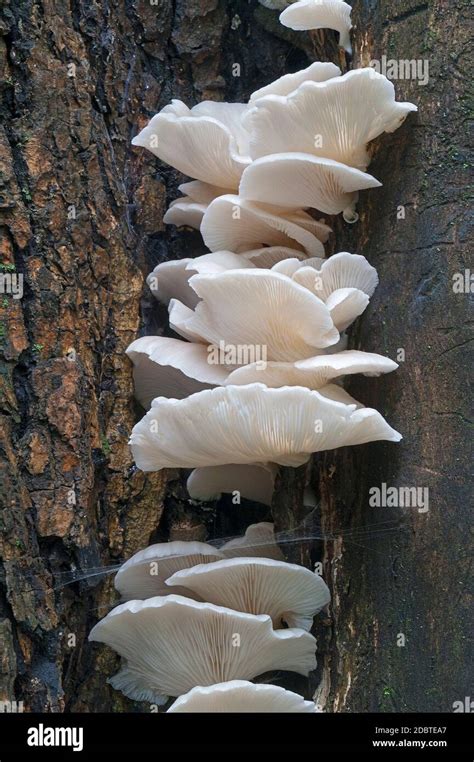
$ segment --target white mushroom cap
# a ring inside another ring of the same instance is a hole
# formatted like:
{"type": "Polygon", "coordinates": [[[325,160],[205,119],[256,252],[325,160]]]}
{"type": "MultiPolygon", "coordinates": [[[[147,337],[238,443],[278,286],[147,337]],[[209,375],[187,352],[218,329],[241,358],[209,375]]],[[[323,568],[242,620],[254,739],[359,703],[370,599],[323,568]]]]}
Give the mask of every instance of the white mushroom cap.
{"type": "Polygon", "coordinates": [[[154,116],[148,124],[132,141],[133,145],[145,147],[163,161],[189,176],[218,187],[237,188],[241,173],[250,160],[248,156],[248,136],[240,121],[247,109],[247,105],[206,101],[189,110],[180,100],[173,100],[171,104],[154,116]]]}
{"type": "Polygon", "coordinates": [[[241,256],[248,260],[260,268],[270,269],[279,262],[288,258],[295,258],[298,260],[305,260],[306,256],[304,252],[299,251],[285,247],[279,246],[274,246],[272,247],[265,247],[242,252],[241,256]]]}
{"type": "Polygon", "coordinates": [[[394,361],[380,355],[353,350],[348,350],[333,354],[317,356],[291,363],[275,362],[268,362],[265,368],[261,368],[257,362],[238,368],[231,372],[223,384],[228,385],[244,385],[259,382],[269,387],[278,387],[290,385],[306,387],[310,389],[319,389],[335,378],[360,373],[369,376],[375,376],[395,370],[399,366],[394,361]]]}
{"type": "Polygon", "coordinates": [[[219,251],[205,254],[195,258],[187,265],[187,269],[191,276],[194,274],[213,274],[236,269],[253,269],[257,266],[246,259],[240,254],[236,254],[230,251],[219,251]]]}
{"type": "Polygon", "coordinates": [[[135,396],[145,409],[149,408],[153,399],[160,396],[176,398],[180,399],[196,392],[223,384],[231,368],[208,363],[209,356],[207,347],[203,344],[189,343],[176,339],[157,336],[148,336],[137,339],[125,350],[134,365],[134,380],[135,396]]]}
{"type": "Polygon", "coordinates": [[[178,227],[187,226],[199,230],[207,205],[195,202],[185,197],[176,200],[171,203],[163,218],[164,224],[171,224],[178,227]]]}
{"type": "Polygon", "coordinates": [[[341,76],[341,70],[334,63],[318,62],[314,62],[308,67],[302,70],[284,75],[275,81],[251,94],[249,102],[251,104],[258,99],[267,95],[287,95],[299,87],[303,82],[308,81],[323,82],[333,77],[341,76]]]}
{"type": "Polygon", "coordinates": [[[301,262],[292,260],[288,263],[282,262],[274,266],[273,270],[290,274],[288,267],[291,268],[291,277],[298,283],[304,286],[320,297],[323,301],[327,301],[331,294],[340,289],[357,289],[365,293],[368,297],[372,296],[378,284],[378,277],[376,269],[363,256],[344,252],[340,252],[325,260],[311,258],[301,262]]]}
{"type": "Polygon", "coordinates": [[[341,0],[300,0],[287,7],[280,15],[279,20],[285,26],[298,31],[326,28],[332,29],[340,33],[339,43],[347,52],[351,54],[350,31],[352,27],[351,20],[351,6],[341,0]]]}
{"type": "Polygon", "coordinates": [[[234,538],[222,545],[219,549],[223,556],[227,558],[244,557],[256,557],[273,559],[279,561],[284,561],[285,558],[275,539],[274,528],[273,523],[267,522],[261,522],[247,526],[244,536],[234,538]]]}
{"type": "Polygon", "coordinates": [[[333,78],[323,83],[305,82],[287,96],[270,95],[256,101],[246,116],[246,124],[251,134],[250,152],[253,159],[267,155],[292,152],[307,153],[326,158],[363,170],[368,166],[370,159],[365,146],[383,132],[392,132],[400,126],[410,111],[418,110],[413,104],[396,102],[393,83],[369,67],[352,70],[341,77],[333,78]]]}
{"type": "Polygon", "coordinates": [[[186,267],[194,262],[192,258],[184,258],[179,260],[170,260],[159,263],[147,277],[147,283],[155,298],[167,307],[172,298],[177,298],[188,306],[193,307],[197,304],[198,298],[193,290],[189,288],[188,281],[192,274],[186,267]]]}
{"type": "MultiPolygon", "coordinates": [[[[194,565],[217,560],[223,557],[222,553],[211,545],[200,542],[173,541],[155,544],[137,552],[121,566],[115,577],[114,584],[123,600],[144,599],[158,595],[166,595],[170,592],[165,583],[166,579],[178,571],[194,565]]],[[[182,591],[175,590],[171,592],[177,593],[182,591]]]]}
{"type": "Polygon", "coordinates": [[[364,312],[369,302],[368,296],[363,292],[357,289],[350,288],[336,290],[328,297],[326,304],[330,312],[333,321],[338,330],[342,332],[359,316],[364,312]]]}
{"type": "Polygon", "coordinates": [[[187,226],[199,230],[203,216],[209,203],[220,195],[228,194],[232,189],[221,188],[196,180],[181,184],[178,188],[183,195],[183,197],[173,200],[163,218],[163,222],[167,224],[173,224],[177,226],[187,226]]]}
{"type": "Polygon", "coordinates": [[[243,252],[264,246],[284,246],[303,250],[309,255],[324,256],[324,248],[316,236],[304,228],[300,223],[294,222],[280,210],[250,202],[235,195],[225,195],[217,198],[208,206],[201,224],[201,232],[206,246],[212,251],[227,249],[236,252],[243,252]]]}
{"type": "Polygon", "coordinates": [[[130,441],[135,462],[142,471],[154,471],[169,467],[188,468],[235,463],[273,462],[287,466],[300,466],[308,460],[311,453],[351,445],[381,440],[399,442],[402,436],[392,428],[377,411],[369,408],[357,409],[354,404],[345,404],[328,399],[324,394],[301,387],[270,388],[257,383],[244,386],[227,386],[203,391],[181,400],[158,398],[153,401],[151,410],[134,426],[130,441]]]}
{"type": "Polygon", "coordinates": [[[280,153],[262,157],[252,162],[243,173],[238,193],[244,199],[260,203],[264,201],[275,206],[311,207],[328,214],[337,214],[344,211],[348,222],[354,217],[353,209],[358,197],[359,190],[382,186],[380,182],[367,173],[333,160],[315,156],[305,153],[280,153]]]}
{"type": "Polygon", "coordinates": [[[167,713],[183,713],[187,712],[200,713],[294,713],[320,713],[313,701],[306,701],[299,695],[281,687],[267,684],[254,684],[247,681],[235,680],[206,687],[198,686],[176,700],[167,713]]]}
{"type": "Polygon", "coordinates": [[[377,271],[362,256],[341,252],[326,260],[311,258],[302,263],[295,259],[279,262],[271,270],[284,273],[325,301],[335,325],[340,332],[344,331],[365,309],[378,283],[377,271]]]}
{"type": "Polygon", "coordinates": [[[179,260],[168,260],[157,265],[147,278],[147,283],[155,298],[167,306],[172,299],[176,298],[188,307],[195,307],[199,300],[195,291],[189,286],[189,279],[194,275],[199,273],[206,274],[218,273],[231,269],[253,269],[255,265],[241,256],[229,251],[216,251],[193,258],[186,258],[179,260]]]}
{"type": "Polygon", "coordinates": [[[308,632],[298,629],[273,630],[270,617],[246,614],[210,604],[197,602],[177,595],[156,597],[143,601],[130,601],[115,608],[92,629],[88,640],[106,643],[127,660],[122,668],[109,682],[130,698],[164,704],[169,696],[178,696],[199,685],[204,686],[235,679],[250,679],[270,670],[289,670],[306,676],[316,666],[315,651],[315,640],[308,632]]]}
{"type": "Polygon", "coordinates": [[[319,575],[301,566],[271,559],[247,557],[226,559],[196,566],[177,572],[167,579],[166,584],[171,587],[177,585],[192,592],[203,600],[252,614],[269,614],[275,628],[281,628],[285,624],[290,627],[296,627],[309,631],[312,627],[314,615],[329,603],[330,595],[328,587],[319,575]]]}
{"type": "Polygon", "coordinates": [[[249,500],[267,505],[271,505],[275,479],[278,469],[276,465],[268,464],[232,464],[217,466],[211,466],[194,469],[187,480],[187,487],[190,497],[197,500],[210,500],[219,498],[222,493],[231,493],[238,491],[241,497],[249,500]]]}
{"type": "MultiPolygon", "coordinates": [[[[339,334],[323,301],[286,276],[267,270],[256,268],[252,270],[233,270],[211,275],[194,275],[189,283],[201,299],[194,311],[186,310],[180,304],[176,315],[176,302],[170,304],[170,323],[175,331],[185,336],[199,336],[204,343],[218,345],[222,344],[243,347],[262,348],[262,361],[271,360],[292,361],[300,358],[313,356],[316,348],[324,348],[336,343],[339,338],[339,334]]],[[[247,364],[248,359],[233,364],[247,364]]]]}

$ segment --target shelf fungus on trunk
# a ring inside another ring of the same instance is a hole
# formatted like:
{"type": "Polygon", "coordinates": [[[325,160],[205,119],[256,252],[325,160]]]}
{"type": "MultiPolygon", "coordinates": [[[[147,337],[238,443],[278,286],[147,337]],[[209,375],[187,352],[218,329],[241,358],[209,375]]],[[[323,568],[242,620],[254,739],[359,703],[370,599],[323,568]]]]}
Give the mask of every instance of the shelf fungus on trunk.
{"type": "Polygon", "coordinates": [[[235,679],[248,680],[271,670],[288,670],[306,676],[316,667],[315,638],[303,629],[291,629],[274,630],[270,616],[248,614],[207,603],[198,602],[178,595],[152,597],[144,601],[133,600],[116,607],[92,629],[88,640],[106,643],[125,659],[119,672],[109,680],[112,686],[131,698],[163,705],[170,696],[180,696],[193,688],[235,679]]]}
{"type": "Polygon", "coordinates": [[[240,557],[202,564],[177,572],[167,579],[166,584],[171,587],[176,585],[189,590],[203,600],[219,605],[227,606],[235,610],[253,614],[269,614],[275,628],[281,628],[284,624],[291,628],[299,628],[309,631],[312,626],[314,616],[330,602],[330,595],[328,587],[319,575],[301,566],[281,561],[262,558],[240,557]]]}
{"type": "Polygon", "coordinates": [[[133,429],[130,441],[135,462],[144,471],[156,471],[167,467],[186,468],[233,463],[275,462],[282,465],[295,467],[306,463],[312,453],[344,446],[382,440],[397,442],[402,438],[375,409],[360,407],[339,387],[326,386],[317,391],[297,386],[270,388],[259,382],[243,386],[227,386],[199,392],[181,400],[161,398],[153,400],[151,409],[133,429]]]}
{"type": "MultiPolygon", "coordinates": [[[[191,469],[187,483],[190,499],[208,501],[228,492],[270,506],[279,466],[303,466],[315,452],[381,440],[397,442],[402,438],[376,410],[364,407],[340,386],[343,376],[359,373],[373,377],[396,370],[396,362],[377,354],[347,349],[347,329],[366,308],[378,282],[377,272],[363,256],[341,252],[325,259],[325,246],[333,230],[321,215],[342,213],[347,222],[356,222],[359,192],[381,185],[368,171],[371,140],[397,129],[415,106],[396,101],[393,84],[369,67],[342,74],[336,64],[316,62],[302,70],[285,75],[252,93],[248,103],[204,102],[190,109],[177,99],[157,113],[133,141],[193,179],[178,186],[182,196],[172,202],[164,218],[167,223],[199,229],[210,254],[158,264],[146,280],[154,296],[168,307],[170,326],[182,339],[157,336],[138,338],[126,350],[134,366],[135,394],[148,413],[134,426],[130,442],[136,465],[145,472],[169,467],[191,469]]],[[[315,639],[308,633],[315,614],[329,603],[329,591],[322,579],[307,568],[286,563],[270,522],[261,522],[217,548],[203,543],[166,542],[145,548],[123,564],[114,582],[126,602],[113,610],[92,629],[90,639],[108,644],[124,658],[123,667],[110,683],[133,699],[165,703],[167,696],[181,696],[169,711],[273,711],[316,712],[315,704],[276,686],[245,682],[270,670],[291,670],[306,676],[315,666],[315,639]]],[[[349,51],[350,6],[340,0],[260,0],[266,7],[282,9],[281,22],[294,29],[334,28],[340,35],[340,44],[349,51]]]]}

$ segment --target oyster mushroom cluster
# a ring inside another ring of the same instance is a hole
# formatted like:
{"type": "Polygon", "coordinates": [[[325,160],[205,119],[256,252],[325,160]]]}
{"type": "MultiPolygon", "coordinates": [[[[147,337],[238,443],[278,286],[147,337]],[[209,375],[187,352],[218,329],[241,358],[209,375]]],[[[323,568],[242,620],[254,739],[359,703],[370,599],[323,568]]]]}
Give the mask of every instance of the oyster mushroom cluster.
{"type": "MultiPolygon", "coordinates": [[[[208,501],[228,492],[269,506],[280,466],[300,467],[315,452],[380,440],[397,442],[402,438],[376,410],[365,407],[343,390],[342,377],[358,373],[373,377],[395,370],[398,364],[381,355],[347,349],[346,330],[366,308],[379,280],[376,271],[362,255],[342,252],[326,258],[324,245],[332,232],[324,216],[342,213],[346,222],[355,222],[359,191],[381,185],[367,170],[370,160],[368,143],[384,132],[393,132],[416,106],[396,101],[392,83],[369,67],[342,73],[335,64],[315,62],[302,71],[288,74],[252,94],[247,104],[205,101],[191,108],[176,99],[154,116],[133,141],[191,179],[179,186],[181,197],[173,201],[164,217],[165,223],[199,229],[209,254],[159,263],[146,280],[155,298],[168,308],[170,326],[176,337],[145,336],[134,341],[126,350],[133,364],[136,396],[146,413],[133,429],[130,442],[136,465],[145,472],[169,468],[190,469],[187,486],[191,499],[208,501]]],[[[179,697],[169,711],[318,711],[315,705],[282,688],[249,682],[267,671],[288,670],[307,675],[315,666],[315,639],[310,633],[314,615],[330,603],[329,590],[320,576],[303,567],[287,563],[274,539],[271,523],[250,526],[245,536],[217,548],[200,542],[170,542],[147,547],[123,564],[114,582],[124,601],[93,628],[89,639],[106,643],[122,656],[123,666],[110,683],[131,698],[163,705],[170,696],[179,697]]],[[[339,0],[303,0],[291,4],[266,0],[263,4],[284,9],[280,21],[293,29],[330,28],[340,32],[340,44],[349,50],[350,7],[339,0]]]]}
{"type": "Polygon", "coordinates": [[[285,562],[275,539],[272,524],[263,522],[249,527],[245,535],[230,541],[217,548],[202,542],[172,542],[153,545],[137,553],[120,567],[114,583],[124,600],[93,628],[88,639],[108,644],[122,656],[122,668],[110,680],[111,685],[133,699],[163,705],[172,697],[179,697],[168,712],[319,712],[313,702],[275,685],[249,682],[267,671],[288,670],[307,676],[316,666],[316,640],[310,633],[314,615],[326,607],[330,599],[329,590],[320,576],[303,567],[285,562]]]}

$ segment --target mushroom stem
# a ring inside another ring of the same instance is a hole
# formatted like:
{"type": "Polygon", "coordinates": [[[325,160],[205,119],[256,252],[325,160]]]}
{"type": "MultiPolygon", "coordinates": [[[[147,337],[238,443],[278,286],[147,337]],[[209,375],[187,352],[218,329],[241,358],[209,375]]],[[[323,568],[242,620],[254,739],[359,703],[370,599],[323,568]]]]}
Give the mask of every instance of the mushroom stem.
{"type": "Polygon", "coordinates": [[[345,208],[342,214],[344,221],[349,224],[355,224],[359,219],[359,215],[355,209],[357,201],[358,200],[354,200],[349,206],[345,208]]]}

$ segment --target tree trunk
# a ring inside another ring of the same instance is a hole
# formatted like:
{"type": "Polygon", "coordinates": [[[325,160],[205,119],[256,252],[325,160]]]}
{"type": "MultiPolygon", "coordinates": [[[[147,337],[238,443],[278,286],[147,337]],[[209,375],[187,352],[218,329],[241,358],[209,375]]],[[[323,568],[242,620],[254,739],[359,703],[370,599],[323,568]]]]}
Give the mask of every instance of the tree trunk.
{"type": "Polygon", "coordinates": [[[326,542],[326,563],[333,582],[332,637],[324,668],[323,692],[329,711],[452,712],[454,703],[469,696],[469,637],[472,630],[467,586],[470,560],[467,541],[470,504],[469,483],[470,441],[467,387],[469,360],[468,294],[454,291],[453,276],[467,268],[466,129],[467,113],[462,72],[467,71],[467,3],[383,1],[357,4],[353,22],[356,26],[354,66],[368,65],[371,59],[424,59],[429,62],[429,82],[422,86],[415,80],[395,82],[398,99],[417,103],[419,110],[400,130],[377,141],[370,172],[383,183],[383,188],[361,195],[361,221],[338,240],[338,247],[364,254],[379,272],[380,284],[371,303],[352,334],[352,347],[403,359],[397,372],[376,380],[361,378],[347,385],[356,398],[380,411],[404,437],[399,445],[379,443],[327,453],[321,460],[321,506],[324,530],[333,540],[326,542]],[[370,488],[386,486],[428,488],[429,508],[370,507],[370,488]]]}
{"type": "MultiPolygon", "coordinates": [[[[203,99],[244,101],[255,88],[315,60],[340,60],[333,32],[293,33],[278,24],[278,14],[245,0],[150,0],[27,0],[5,4],[0,21],[0,77],[2,101],[0,216],[3,271],[24,274],[24,297],[4,296],[0,304],[2,350],[1,423],[2,486],[0,606],[0,700],[22,700],[28,711],[100,711],[147,710],[147,705],[130,702],[105,683],[119,663],[112,651],[87,644],[88,630],[117,602],[110,571],[140,548],[160,539],[212,539],[241,533],[250,522],[269,518],[262,506],[190,505],[179,473],[144,474],[134,467],[127,443],[132,426],[142,412],[134,405],[130,363],[123,352],[140,331],[164,333],[167,313],[151,303],[143,278],[159,261],[204,253],[200,235],[164,227],[161,217],[183,178],[129,142],[150,116],[176,96],[190,105],[203,99]]],[[[370,309],[360,323],[353,346],[394,356],[398,348],[406,349],[406,361],[392,377],[353,384],[357,397],[379,409],[405,435],[403,446],[377,444],[328,454],[314,460],[312,484],[320,494],[320,520],[326,541],[287,542],[288,557],[310,564],[324,554],[325,576],[333,586],[332,618],[318,624],[321,669],[311,681],[297,684],[308,697],[321,679],[320,698],[328,710],[450,709],[452,701],[467,695],[463,580],[467,561],[463,554],[466,500],[467,420],[462,394],[466,296],[452,294],[451,274],[465,268],[458,188],[462,180],[464,106],[459,90],[464,28],[460,10],[402,3],[403,12],[383,0],[375,12],[369,2],[356,4],[356,66],[378,56],[388,46],[393,57],[429,57],[430,84],[397,83],[398,96],[420,103],[418,121],[383,139],[371,170],[385,188],[361,195],[361,223],[350,230],[336,223],[337,249],[362,252],[379,271],[381,283],[370,309]],[[382,483],[430,487],[430,511],[426,513],[368,508],[368,487],[382,483]],[[398,529],[382,534],[377,529],[394,519],[398,529]],[[395,219],[398,205],[405,205],[406,220],[395,219]],[[406,634],[406,647],[397,647],[397,633],[406,634]]],[[[273,509],[278,531],[287,533],[303,524],[305,469],[284,470],[273,509]]]]}

